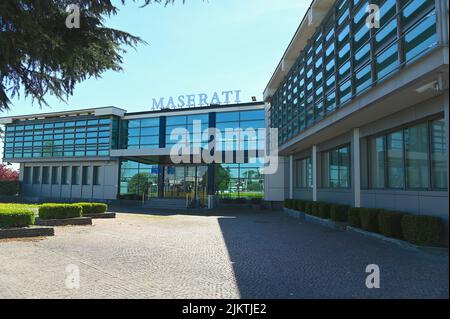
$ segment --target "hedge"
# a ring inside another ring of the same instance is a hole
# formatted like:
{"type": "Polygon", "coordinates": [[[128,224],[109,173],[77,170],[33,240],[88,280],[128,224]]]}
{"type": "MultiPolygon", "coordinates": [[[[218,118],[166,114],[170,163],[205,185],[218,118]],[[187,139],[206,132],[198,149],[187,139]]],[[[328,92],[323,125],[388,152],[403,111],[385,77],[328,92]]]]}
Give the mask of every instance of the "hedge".
{"type": "Polygon", "coordinates": [[[82,206],[77,204],[44,204],[39,206],[39,217],[42,219],[58,219],[73,218],[77,218],[82,216],[82,206]]]}
{"type": "Polygon", "coordinates": [[[336,222],[347,222],[348,218],[348,214],[349,206],[345,205],[341,205],[333,204],[330,209],[330,214],[331,220],[335,221],[336,222]]]}
{"type": "Polygon", "coordinates": [[[291,209],[293,204],[293,200],[291,199],[285,199],[284,203],[284,207],[291,209]]]}
{"type": "Polygon", "coordinates": [[[379,209],[369,208],[359,208],[359,214],[361,222],[361,228],[366,231],[378,233],[379,232],[378,219],[378,215],[380,211],[379,209]]]}
{"type": "Polygon", "coordinates": [[[307,203],[303,200],[296,200],[295,207],[295,208],[297,211],[304,212],[305,208],[305,204],[307,203]]]}
{"type": "Polygon", "coordinates": [[[13,196],[18,194],[19,192],[19,182],[17,181],[4,180],[0,180],[0,195],[7,196],[13,196]]]}
{"type": "Polygon", "coordinates": [[[305,208],[304,213],[311,215],[312,215],[313,209],[313,202],[311,201],[305,201],[305,208]]]}
{"type": "Polygon", "coordinates": [[[403,238],[401,221],[405,213],[400,212],[388,211],[380,211],[378,215],[378,224],[380,233],[388,237],[399,238],[399,239],[403,238]]]}
{"type": "Polygon", "coordinates": [[[3,205],[0,209],[0,228],[24,227],[29,226],[34,224],[35,220],[34,212],[28,208],[16,207],[13,205],[3,205]]]}
{"type": "Polygon", "coordinates": [[[348,212],[348,221],[350,226],[358,228],[361,228],[360,210],[359,208],[351,207],[348,212]]]}
{"type": "Polygon", "coordinates": [[[312,205],[312,215],[318,217],[320,217],[320,202],[314,202],[313,200],[312,205]]]}
{"type": "Polygon", "coordinates": [[[80,203],[76,203],[76,205],[80,205],[82,208],[82,214],[99,214],[104,213],[106,212],[108,208],[107,204],[101,203],[96,203],[82,202],[80,203]]]}
{"type": "Polygon", "coordinates": [[[439,246],[441,242],[444,226],[442,221],[440,218],[432,216],[416,215],[412,215],[406,214],[402,217],[401,224],[403,236],[406,240],[412,243],[417,245],[428,246],[439,246]]]}
{"type": "Polygon", "coordinates": [[[331,204],[324,202],[320,202],[319,205],[318,209],[319,211],[319,215],[318,217],[325,219],[330,219],[330,216],[331,204]]]}

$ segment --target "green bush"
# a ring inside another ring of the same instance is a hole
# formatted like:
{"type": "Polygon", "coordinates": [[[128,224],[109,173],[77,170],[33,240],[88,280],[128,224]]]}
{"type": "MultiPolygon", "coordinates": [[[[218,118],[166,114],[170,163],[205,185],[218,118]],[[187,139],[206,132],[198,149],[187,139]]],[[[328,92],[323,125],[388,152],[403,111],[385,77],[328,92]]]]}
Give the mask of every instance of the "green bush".
{"type": "Polygon", "coordinates": [[[17,181],[4,180],[0,180],[0,195],[9,196],[13,196],[18,194],[19,192],[19,182],[17,181]]]}
{"type": "Polygon", "coordinates": [[[2,205],[0,208],[0,228],[24,227],[34,224],[35,220],[34,212],[28,208],[20,207],[16,207],[16,205],[2,205]]]}
{"type": "Polygon", "coordinates": [[[313,209],[313,202],[311,201],[305,201],[305,208],[304,213],[311,215],[312,215],[313,209]]]}
{"type": "Polygon", "coordinates": [[[348,221],[350,226],[358,228],[361,228],[360,209],[361,208],[350,207],[348,213],[348,221]]]}
{"type": "Polygon", "coordinates": [[[329,219],[330,217],[331,204],[324,202],[320,202],[318,206],[319,213],[319,217],[325,219],[329,219]]]}
{"type": "Polygon", "coordinates": [[[378,215],[380,211],[379,209],[369,208],[360,208],[359,212],[360,212],[361,227],[362,229],[370,232],[379,233],[378,220],[378,215]]]}
{"type": "Polygon", "coordinates": [[[39,217],[42,219],[55,219],[76,218],[82,216],[82,206],[75,204],[43,204],[39,206],[39,217]]]}
{"type": "Polygon", "coordinates": [[[330,210],[330,214],[331,220],[332,220],[336,222],[347,222],[348,218],[348,214],[349,206],[345,205],[332,204],[330,210]]]}
{"type": "Polygon", "coordinates": [[[291,209],[293,204],[293,200],[291,199],[285,199],[284,203],[284,207],[287,208],[291,209]]]}
{"type": "Polygon", "coordinates": [[[378,215],[378,224],[380,233],[388,237],[398,238],[402,238],[402,230],[401,223],[403,216],[406,214],[401,212],[384,211],[380,211],[378,215]]]}
{"type": "Polygon", "coordinates": [[[318,217],[320,216],[319,211],[319,207],[320,203],[316,201],[317,202],[312,202],[312,207],[311,211],[312,215],[318,217]]]}
{"type": "Polygon", "coordinates": [[[80,203],[76,203],[76,205],[78,205],[82,207],[82,213],[83,215],[88,214],[99,214],[104,213],[107,211],[108,207],[106,204],[102,203],[96,203],[82,202],[80,203]]]}
{"type": "Polygon", "coordinates": [[[401,222],[403,237],[408,241],[412,243],[417,245],[428,246],[440,246],[444,227],[443,221],[440,218],[432,216],[417,215],[413,215],[405,214],[402,218],[401,222]]]}

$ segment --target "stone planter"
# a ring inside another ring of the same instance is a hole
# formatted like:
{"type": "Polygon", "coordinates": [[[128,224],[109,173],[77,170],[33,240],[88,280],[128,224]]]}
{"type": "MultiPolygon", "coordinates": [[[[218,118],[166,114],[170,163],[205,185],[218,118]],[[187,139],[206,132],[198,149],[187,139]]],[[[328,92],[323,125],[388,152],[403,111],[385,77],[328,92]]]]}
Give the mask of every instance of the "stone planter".
{"type": "Polygon", "coordinates": [[[0,228],[0,239],[13,238],[24,238],[35,237],[50,236],[54,236],[54,227],[32,226],[27,227],[15,228],[0,228]]]}
{"type": "Polygon", "coordinates": [[[83,217],[86,217],[94,219],[109,219],[116,218],[116,213],[110,212],[104,212],[106,213],[94,214],[84,214],[83,217]]]}
{"type": "Polygon", "coordinates": [[[306,215],[305,213],[295,210],[287,208],[283,208],[284,213],[291,217],[304,220],[306,215]]]}
{"type": "Polygon", "coordinates": [[[57,226],[78,225],[92,225],[92,218],[88,217],[81,217],[77,218],[59,219],[39,219],[41,218],[36,219],[36,225],[43,226],[57,226]]]}

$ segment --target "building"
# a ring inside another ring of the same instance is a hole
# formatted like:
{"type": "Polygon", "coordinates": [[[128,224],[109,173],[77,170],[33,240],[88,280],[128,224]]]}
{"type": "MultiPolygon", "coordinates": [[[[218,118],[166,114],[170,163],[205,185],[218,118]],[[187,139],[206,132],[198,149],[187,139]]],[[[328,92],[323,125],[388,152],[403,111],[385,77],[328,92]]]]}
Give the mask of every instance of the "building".
{"type": "Polygon", "coordinates": [[[73,111],[0,118],[0,124],[4,124],[5,138],[3,161],[20,163],[20,178],[23,196],[30,200],[48,201],[63,200],[143,200],[157,203],[164,199],[178,202],[179,207],[193,206],[204,207],[208,205],[208,195],[235,198],[262,198],[264,194],[264,178],[262,174],[263,161],[259,159],[262,150],[257,147],[264,143],[264,136],[260,142],[257,135],[253,138],[246,136],[217,136],[214,140],[207,134],[201,134],[210,127],[220,130],[240,128],[265,128],[264,103],[256,103],[222,105],[182,109],[166,109],[158,111],[131,113],[116,107],[97,108],[73,111]],[[198,150],[207,149],[209,141],[213,140],[215,150],[222,150],[223,164],[194,161],[195,152],[183,163],[174,163],[170,154],[171,148],[182,140],[188,134],[187,145],[198,150]],[[238,141],[243,142],[243,160],[237,158],[238,141]],[[182,130],[181,135],[171,136],[175,129],[182,130]]]}
{"type": "MultiPolygon", "coordinates": [[[[448,1],[436,0],[338,0],[314,0],[283,56],[264,92],[269,126],[279,129],[279,154],[284,157],[284,176],[278,176],[278,184],[284,184],[284,197],[346,204],[358,207],[372,207],[440,216],[448,223],[448,191],[449,67],[448,30],[449,20],[448,1]],[[366,26],[368,4],[376,4],[379,8],[379,28],[366,26]]],[[[276,195],[281,199],[282,191],[276,195]]]]}

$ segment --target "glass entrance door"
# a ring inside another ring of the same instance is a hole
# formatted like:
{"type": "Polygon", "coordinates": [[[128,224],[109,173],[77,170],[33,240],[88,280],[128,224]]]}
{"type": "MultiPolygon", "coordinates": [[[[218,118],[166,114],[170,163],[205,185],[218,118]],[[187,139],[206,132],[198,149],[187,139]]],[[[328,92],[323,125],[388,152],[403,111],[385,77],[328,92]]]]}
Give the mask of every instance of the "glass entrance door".
{"type": "Polygon", "coordinates": [[[207,183],[208,179],[207,174],[207,166],[179,166],[172,165],[164,167],[164,198],[182,199],[186,199],[191,207],[204,207],[207,203],[207,183]]]}

